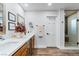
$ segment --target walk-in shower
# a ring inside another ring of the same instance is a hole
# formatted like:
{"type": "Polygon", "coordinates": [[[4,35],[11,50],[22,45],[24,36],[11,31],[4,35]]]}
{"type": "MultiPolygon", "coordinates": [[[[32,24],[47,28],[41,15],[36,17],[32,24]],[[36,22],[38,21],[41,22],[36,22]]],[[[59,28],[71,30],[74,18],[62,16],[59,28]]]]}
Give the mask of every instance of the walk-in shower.
{"type": "Polygon", "coordinates": [[[68,47],[78,47],[78,11],[74,10],[66,10],[65,13],[65,46],[68,47]]]}

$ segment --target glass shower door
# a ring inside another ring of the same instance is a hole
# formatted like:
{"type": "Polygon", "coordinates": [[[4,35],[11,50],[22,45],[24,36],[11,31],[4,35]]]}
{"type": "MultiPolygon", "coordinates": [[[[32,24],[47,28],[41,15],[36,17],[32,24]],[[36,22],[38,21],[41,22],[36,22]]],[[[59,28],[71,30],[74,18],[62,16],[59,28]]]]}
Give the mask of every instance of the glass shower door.
{"type": "Polygon", "coordinates": [[[73,18],[70,22],[69,35],[69,42],[70,46],[77,46],[77,18],[75,18],[77,17],[73,18]]]}

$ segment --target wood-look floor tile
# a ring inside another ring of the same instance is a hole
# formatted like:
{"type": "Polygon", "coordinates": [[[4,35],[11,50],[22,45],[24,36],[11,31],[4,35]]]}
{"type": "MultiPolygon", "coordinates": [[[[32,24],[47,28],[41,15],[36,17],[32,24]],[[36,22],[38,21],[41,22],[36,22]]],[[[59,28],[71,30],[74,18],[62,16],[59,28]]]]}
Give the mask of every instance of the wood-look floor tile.
{"type": "Polygon", "coordinates": [[[34,56],[79,56],[79,50],[62,50],[55,48],[36,48],[35,50],[34,48],[33,55],[34,56]]]}

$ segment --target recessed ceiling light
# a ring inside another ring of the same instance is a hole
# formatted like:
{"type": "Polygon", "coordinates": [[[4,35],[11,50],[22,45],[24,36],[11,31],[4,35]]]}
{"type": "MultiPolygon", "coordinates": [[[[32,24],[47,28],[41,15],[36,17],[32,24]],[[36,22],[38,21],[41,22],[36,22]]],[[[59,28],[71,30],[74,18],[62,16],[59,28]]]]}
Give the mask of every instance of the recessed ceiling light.
{"type": "Polygon", "coordinates": [[[24,3],[25,7],[29,7],[28,6],[27,2],[25,5],[24,3]]]}
{"type": "Polygon", "coordinates": [[[51,6],[52,4],[53,3],[48,3],[48,6],[51,6]]]}

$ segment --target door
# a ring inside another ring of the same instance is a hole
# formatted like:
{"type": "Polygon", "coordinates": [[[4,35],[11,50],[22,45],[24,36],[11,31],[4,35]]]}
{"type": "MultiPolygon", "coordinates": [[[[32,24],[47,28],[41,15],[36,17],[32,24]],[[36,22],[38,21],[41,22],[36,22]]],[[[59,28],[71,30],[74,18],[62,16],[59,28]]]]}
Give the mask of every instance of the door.
{"type": "Polygon", "coordinates": [[[46,28],[46,35],[47,43],[47,47],[56,47],[56,17],[52,16],[50,17],[48,17],[49,22],[47,23],[46,28]]]}
{"type": "Polygon", "coordinates": [[[69,26],[69,34],[68,32],[69,36],[69,41],[72,45],[76,45],[77,43],[77,18],[75,17],[72,19],[71,19],[69,23],[70,23],[69,26]]]}

